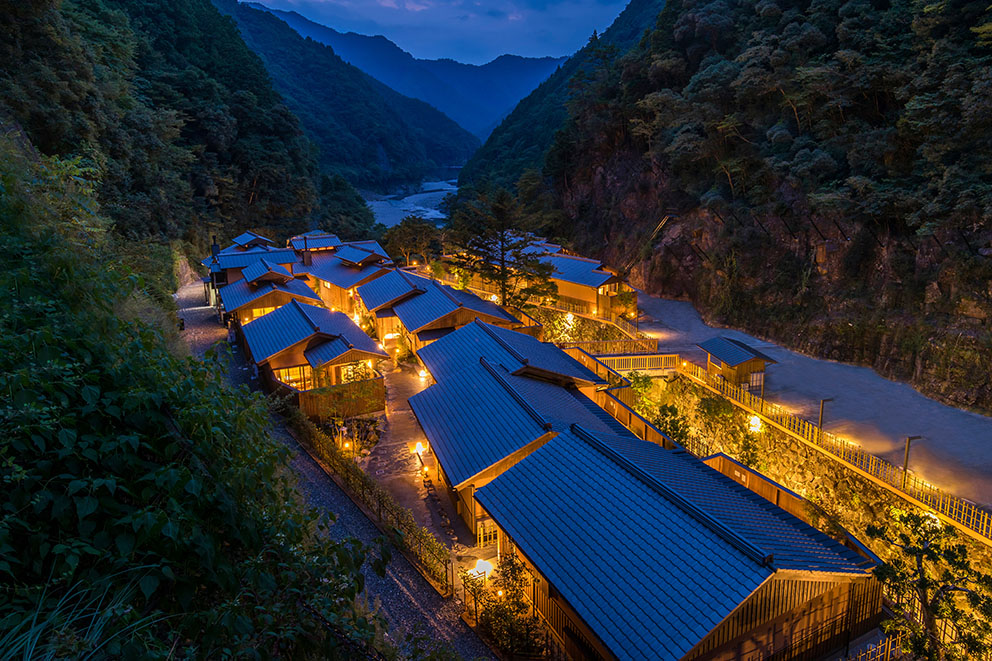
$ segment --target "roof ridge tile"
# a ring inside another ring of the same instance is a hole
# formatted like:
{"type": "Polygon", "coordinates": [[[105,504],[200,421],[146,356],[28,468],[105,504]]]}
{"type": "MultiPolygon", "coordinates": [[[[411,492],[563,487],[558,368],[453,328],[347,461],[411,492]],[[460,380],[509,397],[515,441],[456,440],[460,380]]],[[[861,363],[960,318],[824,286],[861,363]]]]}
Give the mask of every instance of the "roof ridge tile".
{"type": "Polygon", "coordinates": [[[480,357],[479,362],[496,380],[518,403],[524,410],[540,427],[546,431],[552,431],[552,424],[543,418],[540,413],[535,410],[517,390],[513,388],[512,384],[499,373],[498,369],[489,363],[485,357],[480,357]]]}

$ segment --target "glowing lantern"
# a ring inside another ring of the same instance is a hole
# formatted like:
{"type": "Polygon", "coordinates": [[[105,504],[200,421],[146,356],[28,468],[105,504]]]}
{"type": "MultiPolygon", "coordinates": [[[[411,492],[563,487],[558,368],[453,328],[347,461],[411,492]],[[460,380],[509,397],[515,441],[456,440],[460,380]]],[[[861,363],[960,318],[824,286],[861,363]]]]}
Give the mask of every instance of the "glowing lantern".
{"type": "Polygon", "coordinates": [[[492,563],[481,559],[478,559],[473,572],[477,576],[485,578],[489,576],[492,573],[493,567],[492,563]]]}
{"type": "Polygon", "coordinates": [[[423,443],[418,441],[416,444],[415,449],[415,453],[418,454],[422,454],[424,451],[424,447],[423,443]]]}
{"type": "Polygon", "coordinates": [[[424,381],[427,377],[427,372],[423,369],[419,371],[419,378],[424,381]]]}

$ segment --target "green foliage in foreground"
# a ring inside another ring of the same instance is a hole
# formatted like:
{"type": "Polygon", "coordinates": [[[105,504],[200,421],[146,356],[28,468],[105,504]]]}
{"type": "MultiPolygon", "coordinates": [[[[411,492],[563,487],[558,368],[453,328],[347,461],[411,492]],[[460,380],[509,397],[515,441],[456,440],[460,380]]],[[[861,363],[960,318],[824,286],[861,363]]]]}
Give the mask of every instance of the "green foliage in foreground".
{"type": "Polygon", "coordinates": [[[354,657],[376,642],[378,623],[358,605],[367,550],[357,543],[329,542],[315,513],[302,509],[287,476],[287,450],[268,436],[269,418],[261,400],[224,384],[218,364],[178,359],[167,351],[159,330],[120,312],[135,308],[127,300],[140,297],[141,280],[106,255],[105,223],[96,214],[91,187],[74,162],[26,158],[7,136],[0,139],[0,243],[4,258],[0,286],[6,295],[0,319],[0,475],[4,493],[0,514],[0,640],[33,658],[100,655],[130,658],[247,656],[354,657]]]}
{"type": "Polygon", "coordinates": [[[935,516],[911,511],[893,511],[893,518],[898,527],[893,531],[887,526],[868,526],[869,538],[891,545],[897,551],[891,559],[876,568],[875,573],[894,594],[902,595],[903,600],[895,609],[899,617],[882,624],[886,631],[904,633],[903,651],[911,653],[916,658],[931,661],[983,658],[992,648],[992,575],[978,569],[969,558],[968,548],[960,542],[954,529],[941,523],[935,516]],[[945,626],[951,634],[945,638],[941,632],[945,626]]]}

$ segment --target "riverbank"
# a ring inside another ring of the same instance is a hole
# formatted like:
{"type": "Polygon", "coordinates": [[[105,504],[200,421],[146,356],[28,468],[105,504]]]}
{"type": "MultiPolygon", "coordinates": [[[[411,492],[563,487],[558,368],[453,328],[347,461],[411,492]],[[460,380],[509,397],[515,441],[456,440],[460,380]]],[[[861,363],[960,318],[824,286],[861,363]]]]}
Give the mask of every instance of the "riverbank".
{"type": "Polygon", "coordinates": [[[444,198],[457,191],[457,179],[423,181],[417,190],[411,193],[403,193],[392,195],[383,195],[367,191],[362,192],[363,197],[375,216],[376,222],[390,228],[400,223],[403,218],[411,215],[437,222],[443,221],[446,217],[441,208],[444,198]]]}

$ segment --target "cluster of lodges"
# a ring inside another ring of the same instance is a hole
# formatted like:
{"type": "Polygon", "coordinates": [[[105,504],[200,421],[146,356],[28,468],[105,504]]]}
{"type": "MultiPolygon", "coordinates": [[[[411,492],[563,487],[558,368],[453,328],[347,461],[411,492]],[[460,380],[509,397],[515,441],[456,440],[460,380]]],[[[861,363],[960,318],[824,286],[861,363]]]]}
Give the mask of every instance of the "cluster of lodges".
{"type": "MultiPolygon", "coordinates": [[[[285,249],[248,232],[203,262],[211,269],[204,290],[223,318],[239,326],[246,352],[273,386],[299,393],[382,377],[369,374],[388,349],[403,347],[415,352],[434,382],[409,400],[437,461],[439,477],[479,545],[517,555],[529,570],[528,597],[563,650],[573,659],[818,659],[877,627],[881,612],[881,590],[871,571],[878,560],[851,538],[842,544],[803,522],[801,498],[723,455],[699,460],[653,429],[652,438],[665,438],[664,446],[642,440],[593,401],[609,384],[556,346],[539,341],[539,332],[491,301],[396,267],[375,241],[342,242],[330,234],[312,233],[292,238],[285,249]],[[377,331],[378,344],[359,327],[362,321],[377,331]],[[793,502],[788,512],[777,504],[793,502]]],[[[726,355],[734,347],[704,346],[729,366],[743,356],[726,355]]]]}
{"type": "Polygon", "coordinates": [[[202,262],[210,271],[203,281],[206,301],[217,308],[221,321],[231,325],[241,337],[247,357],[255,365],[267,389],[295,396],[297,404],[309,414],[357,415],[384,409],[384,395],[380,374],[375,369],[377,361],[390,357],[387,351],[414,352],[477,318],[504,328],[538,330],[491,301],[396,267],[376,241],[343,242],[335,235],[316,231],[291,238],[282,249],[269,239],[250,231],[240,235],[224,250],[214,243],[211,256],[202,262]],[[361,327],[362,323],[375,330],[379,341],[373,341],[361,327]],[[359,391],[353,384],[373,385],[359,391]]]}
{"type": "Polygon", "coordinates": [[[560,349],[529,336],[477,320],[422,349],[418,354],[436,383],[409,400],[436,457],[440,479],[455,499],[459,514],[477,534],[478,544],[496,544],[498,554],[515,553],[530,571],[529,598],[566,652],[574,659],[818,659],[877,627],[881,610],[880,586],[870,572],[878,560],[851,539],[846,547],[773,503],[783,498],[800,498],[722,454],[702,461],[666,439],[666,447],[642,440],[593,402],[592,393],[608,384],[560,349]],[[775,496],[773,502],[742,485],[747,480],[775,496]]]}

